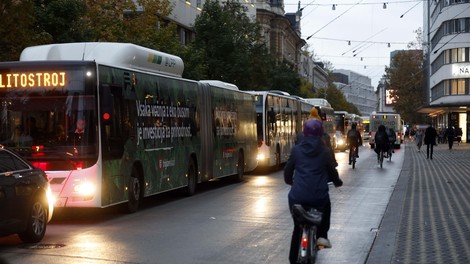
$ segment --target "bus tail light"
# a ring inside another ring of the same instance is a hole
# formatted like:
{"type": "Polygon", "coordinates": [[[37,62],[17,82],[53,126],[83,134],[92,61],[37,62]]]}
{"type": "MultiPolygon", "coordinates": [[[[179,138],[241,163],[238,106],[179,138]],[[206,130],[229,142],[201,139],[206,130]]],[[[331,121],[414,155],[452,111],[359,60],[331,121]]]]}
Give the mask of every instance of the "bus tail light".
{"type": "Polygon", "coordinates": [[[49,166],[47,165],[50,163],[46,162],[32,162],[32,165],[35,167],[40,169],[44,171],[47,171],[49,166]]]}
{"type": "Polygon", "coordinates": [[[80,170],[83,169],[83,162],[79,161],[78,162],[74,162],[74,164],[73,164],[76,170],[80,170]]]}

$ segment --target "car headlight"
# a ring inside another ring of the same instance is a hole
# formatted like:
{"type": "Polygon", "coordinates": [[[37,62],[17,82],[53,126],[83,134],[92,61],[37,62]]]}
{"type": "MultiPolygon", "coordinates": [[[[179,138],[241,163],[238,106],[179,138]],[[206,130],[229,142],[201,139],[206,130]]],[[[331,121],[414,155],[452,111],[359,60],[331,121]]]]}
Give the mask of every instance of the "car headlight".
{"type": "Polygon", "coordinates": [[[51,222],[50,221],[52,218],[54,210],[54,205],[56,201],[56,199],[52,193],[50,186],[47,186],[46,192],[46,196],[48,204],[48,217],[47,222],[51,222]]]}

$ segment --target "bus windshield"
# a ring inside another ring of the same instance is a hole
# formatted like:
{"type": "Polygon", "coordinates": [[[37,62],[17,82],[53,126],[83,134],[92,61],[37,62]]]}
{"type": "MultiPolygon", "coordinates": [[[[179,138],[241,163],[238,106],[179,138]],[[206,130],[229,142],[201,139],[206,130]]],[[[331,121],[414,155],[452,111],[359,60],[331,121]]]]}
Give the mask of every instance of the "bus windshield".
{"type": "Polygon", "coordinates": [[[52,170],[78,169],[90,166],[96,162],[97,152],[97,129],[95,96],[92,89],[92,81],[87,81],[87,71],[85,66],[73,67],[64,65],[53,70],[44,65],[33,66],[27,63],[12,67],[6,67],[0,64],[0,130],[0,144],[10,147],[42,169],[52,170]]]}

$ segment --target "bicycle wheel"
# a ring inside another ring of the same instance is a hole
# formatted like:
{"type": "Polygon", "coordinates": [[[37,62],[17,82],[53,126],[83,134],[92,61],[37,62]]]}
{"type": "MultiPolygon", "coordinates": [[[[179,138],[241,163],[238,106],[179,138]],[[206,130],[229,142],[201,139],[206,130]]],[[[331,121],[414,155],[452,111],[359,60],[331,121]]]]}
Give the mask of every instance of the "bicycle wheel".
{"type": "Polygon", "coordinates": [[[314,226],[310,227],[303,227],[301,231],[301,235],[298,254],[297,261],[297,263],[304,264],[311,264],[315,263],[318,247],[316,239],[316,228],[317,227],[314,226]]]}
{"type": "Polygon", "coordinates": [[[312,226],[309,230],[309,244],[307,256],[308,256],[307,261],[311,264],[315,263],[318,249],[316,231],[316,226],[312,226]]]}

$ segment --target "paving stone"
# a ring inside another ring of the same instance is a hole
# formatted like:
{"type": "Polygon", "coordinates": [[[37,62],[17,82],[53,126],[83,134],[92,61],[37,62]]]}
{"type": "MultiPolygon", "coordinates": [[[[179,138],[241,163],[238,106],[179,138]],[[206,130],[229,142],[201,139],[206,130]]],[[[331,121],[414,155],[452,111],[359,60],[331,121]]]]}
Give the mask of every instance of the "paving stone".
{"type": "Polygon", "coordinates": [[[406,144],[406,159],[410,159],[409,166],[410,176],[401,214],[401,218],[395,244],[392,263],[469,263],[470,257],[470,144],[462,144],[454,146],[452,150],[448,149],[447,145],[440,145],[434,148],[433,160],[426,159],[426,147],[419,152],[413,144],[406,144]]]}

